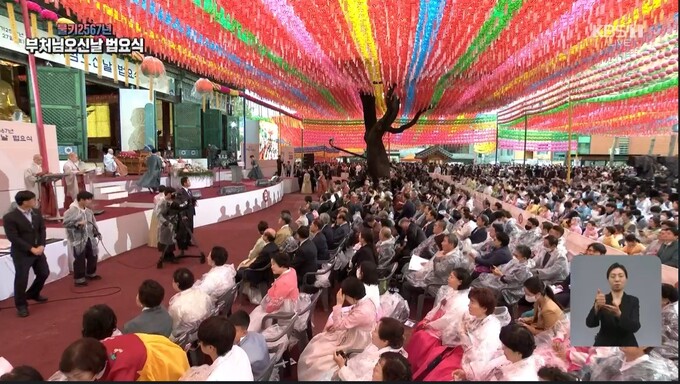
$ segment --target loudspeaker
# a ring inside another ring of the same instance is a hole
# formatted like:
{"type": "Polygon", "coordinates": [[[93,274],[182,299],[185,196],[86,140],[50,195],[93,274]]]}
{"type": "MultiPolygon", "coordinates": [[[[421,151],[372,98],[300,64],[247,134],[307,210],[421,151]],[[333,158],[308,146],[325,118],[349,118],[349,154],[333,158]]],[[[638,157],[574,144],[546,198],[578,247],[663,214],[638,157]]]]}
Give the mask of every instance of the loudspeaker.
{"type": "Polygon", "coordinates": [[[246,189],[244,185],[231,185],[233,186],[229,186],[221,187],[219,193],[221,196],[228,195],[242,193],[246,191],[246,189]]]}
{"type": "Polygon", "coordinates": [[[314,154],[312,153],[308,153],[303,155],[303,167],[312,167],[314,164],[314,154]]]}
{"type": "Polygon", "coordinates": [[[271,184],[270,180],[264,179],[258,179],[256,182],[256,186],[260,187],[265,186],[270,186],[271,184]]]}

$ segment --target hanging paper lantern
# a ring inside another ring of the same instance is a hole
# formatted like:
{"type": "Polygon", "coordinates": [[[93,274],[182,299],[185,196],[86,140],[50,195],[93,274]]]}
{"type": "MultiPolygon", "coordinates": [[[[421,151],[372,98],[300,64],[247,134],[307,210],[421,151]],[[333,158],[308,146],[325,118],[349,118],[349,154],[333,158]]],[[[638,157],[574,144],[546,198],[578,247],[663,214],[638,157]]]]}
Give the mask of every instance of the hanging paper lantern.
{"type": "Polygon", "coordinates": [[[37,15],[42,11],[42,7],[38,4],[34,2],[30,1],[26,1],[26,3],[28,10],[30,14],[31,28],[31,33],[33,37],[37,37],[37,15]]]}
{"type": "Polygon", "coordinates": [[[196,97],[201,97],[202,101],[202,109],[205,113],[206,101],[207,97],[211,95],[215,88],[215,86],[210,80],[203,78],[199,78],[195,83],[192,91],[192,95],[196,97]]]}
{"type": "Polygon", "coordinates": [[[52,11],[47,9],[43,9],[40,13],[40,15],[41,19],[46,21],[47,23],[47,28],[48,36],[51,37],[53,36],[53,23],[59,20],[58,14],[52,11]]]}
{"type": "Polygon", "coordinates": [[[160,60],[154,57],[148,56],[142,60],[141,67],[141,71],[149,80],[149,96],[150,100],[153,100],[153,90],[155,80],[165,74],[165,70],[164,63],[160,60]]]}

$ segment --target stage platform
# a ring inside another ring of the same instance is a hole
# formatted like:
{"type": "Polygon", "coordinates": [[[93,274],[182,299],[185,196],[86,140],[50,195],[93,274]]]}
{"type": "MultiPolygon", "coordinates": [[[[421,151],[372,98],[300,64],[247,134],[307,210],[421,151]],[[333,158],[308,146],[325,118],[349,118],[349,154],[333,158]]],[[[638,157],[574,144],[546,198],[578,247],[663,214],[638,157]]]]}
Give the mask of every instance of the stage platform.
{"type": "MultiPolygon", "coordinates": [[[[139,247],[147,245],[154,198],[155,194],[145,191],[135,191],[125,198],[113,200],[95,200],[95,208],[105,212],[95,217],[102,235],[102,243],[98,244],[100,261],[139,247]]],[[[237,184],[226,180],[216,181],[212,187],[192,189],[200,191],[201,197],[197,204],[194,222],[195,228],[206,226],[259,211],[280,202],[284,194],[300,191],[297,178],[284,178],[274,185],[267,187],[258,187],[253,180],[245,180],[241,183],[247,189],[243,193],[221,196],[220,188],[237,184]]],[[[60,221],[46,222],[47,239],[56,239],[46,247],[46,255],[51,272],[48,283],[69,276],[73,259],[66,241],[66,231],[60,221]]],[[[13,296],[14,267],[9,254],[0,252],[0,300],[13,296]]],[[[137,176],[109,178],[99,176],[93,181],[95,186],[105,186],[109,183],[119,183],[127,186],[136,183],[137,176]]],[[[0,218],[0,237],[4,237],[4,229],[0,218]]]]}
{"type": "MultiPolygon", "coordinates": [[[[110,257],[147,244],[151,217],[153,206],[153,194],[147,192],[131,194],[127,199],[107,201],[96,201],[97,209],[103,209],[104,213],[96,217],[98,225],[103,236],[103,245],[99,245],[99,259],[103,260],[110,257]]],[[[224,182],[219,186],[200,189],[201,197],[197,204],[194,222],[195,227],[205,226],[256,212],[279,202],[287,191],[294,192],[298,189],[297,180],[293,178],[287,178],[272,186],[266,187],[256,187],[254,182],[245,181],[246,191],[242,193],[223,196],[219,196],[219,191],[222,186],[235,185],[230,182],[224,182]]],[[[47,238],[66,239],[66,232],[61,222],[47,222],[47,238]]],[[[0,226],[0,233],[4,236],[4,229],[0,226]]]]}
{"type": "MultiPolygon", "coordinates": [[[[86,189],[95,195],[95,199],[100,200],[106,200],[110,201],[124,199],[131,195],[139,193],[148,193],[148,190],[137,186],[137,181],[143,176],[139,175],[132,175],[121,177],[113,177],[102,175],[91,175],[89,183],[86,183],[86,189]]],[[[212,180],[206,178],[193,182],[195,188],[202,188],[209,187],[213,185],[227,185],[232,181],[231,170],[222,170],[215,172],[215,176],[212,180]]],[[[177,187],[178,180],[165,173],[161,176],[160,185],[177,187]]],[[[59,180],[56,187],[57,200],[60,204],[61,209],[64,199],[64,189],[59,180]]],[[[248,183],[248,179],[243,181],[248,183]]]]}

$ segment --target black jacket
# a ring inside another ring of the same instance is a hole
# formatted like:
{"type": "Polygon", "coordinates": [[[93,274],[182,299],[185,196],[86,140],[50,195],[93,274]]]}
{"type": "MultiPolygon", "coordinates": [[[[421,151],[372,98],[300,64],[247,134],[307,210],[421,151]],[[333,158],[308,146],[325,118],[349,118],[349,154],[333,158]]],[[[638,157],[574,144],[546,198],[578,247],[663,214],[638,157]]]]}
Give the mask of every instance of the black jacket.
{"type": "Polygon", "coordinates": [[[312,240],[317,249],[317,260],[328,260],[329,258],[328,245],[325,234],[320,231],[315,234],[312,240]]]}
{"type": "MultiPolygon", "coordinates": [[[[299,286],[303,286],[303,278],[306,273],[313,273],[317,271],[317,249],[312,240],[304,240],[295,252],[291,265],[296,271],[299,286]]],[[[315,278],[313,277],[304,282],[311,286],[314,282],[315,278]]]]}
{"type": "Polygon", "coordinates": [[[420,244],[426,240],[427,238],[423,230],[418,226],[414,223],[411,223],[408,228],[405,235],[402,238],[402,242],[405,237],[404,249],[409,251],[409,253],[414,249],[420,244]]]}
{"type": "Polygon", "coordinates": [[[469,238],[471,242],[471,244],[476,244],[481,243],[487,239],[487,231],[485,227],[476,227],[472,232],[469,238]]]}
{"type": "MultiPolygon", "coordinates": [[[[586,326],[592,328],[601,327],[595,338],[594,346],[617,346],[621,347],[630,346],[638,346],[635,334],[641,327],[639,315],[639,299],[624,292],[620,306],[621,316],[617,318],[616,316],[607,310],[601,309],[596,313],[593,305],[586,319],[586,326]]],[[[612,295],[609,293],[604,296],[606,304],[612,305],[612,295]]]]}
{"type": "Polygon", "coordinates": [[[413,201],[412,202],[409,198],[404,204],[404,205],[401,212],[396,221],[398,223],[400,219],[405,218],[412,218],[415,216],[416,212],[416,206],[413,201]]]}
{"type": "Polygon", "coordinates": [[[329,243],[329,249],[335,249],[339,246],[343,239],[347,237],[351,231],[351,228],[348,222],[341,225],[333,228],[333,236],[328,243],[329,243]]]}
{"type": "Polygon", "coordinates": [[[321,230],[322,234],[323,233],[326,240],[328,250],[333,249],[332,247],[333,243],[334,232],[333,228],[331,224],[326,224],[321,230]]]}
{"type": "Polygon", "coordinates": [[[195,208],[196,199],[192,196],[182,187],[178,188],[178,189],[176,193],[177,197],[179,203],[186,202],[190,205],[189,206],[188,212],[191,216],[195,216],[196,213],[195,208]]]}
{"type": "Polygon", "coordinates": [[[378,257],[374,250],[373,246],[367,245],[363,245],[360,249],[356,251],[351,260],[352,267],[349,271],[349,276],[356,276],[356,272],[360,264],[366,261],[370,261],[377,265],[378,265],[378,257]]]}
{"type": "Polygon", "coordinates": [[[3,216],[3,225],[5,234],[7,238],[11,243],[11,256],[14,258],[27,256],[28,257],[35,257],[30,248],[46,245],[46,227],[41,213],[34,208],[31,213],[32,217],[32,222],[27,219],[19,208],[9,212],[3,216]]]}
{"type": "Polygon", "coordinates": [[[475,258],[475,264],[488,267],[495,266],[499,266],[507,263],[512,260],[513,257],[508,247],[507,246],[495,249],[485,255],[479,256],[475,258]]]}
{"type": "Polygon", "coordinates": [[[265,268],[271,261],[273,255],[279,252],[279,248],[273,241],[265,245],[251,265],[245,271],[247,281],[254,285],[256,285],[263,281],[269,282],[273,281],[273,274],[270,267],[263,271],[254,271],[252,270],[265,268]]]}

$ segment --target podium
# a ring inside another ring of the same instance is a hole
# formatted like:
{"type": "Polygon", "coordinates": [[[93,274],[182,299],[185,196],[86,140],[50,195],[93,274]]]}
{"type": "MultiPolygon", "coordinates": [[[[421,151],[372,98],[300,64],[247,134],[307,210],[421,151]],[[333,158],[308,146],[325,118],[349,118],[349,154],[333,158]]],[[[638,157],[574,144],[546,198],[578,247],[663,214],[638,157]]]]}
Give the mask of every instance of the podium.
{"type": "MultiPolygon", "coordinates": [[[[86,185],[90,183],[90,189],[94,190],[93,189],[92,181],[89,175],[96,171],[94,169],[86,171],[81,171],[74,174],[77,182],[78,191],[87,191],[86,185]]],[[[65,196],[64,205],[64,210],[68,209],[73,202],[73,197],[68,194],[68,187],[65,179],[69,177],[68,173],[63,175],[64,179],[63,184],[65,196]]]]}
{"type": "Polygon", "coordinates": [[[232,179],[231,181],[234,183],[239,183],[242,181],[243,177],[242,170],[240,166],[236,165],[231,165],[230,167],[232,179]]]}
{"type": "Polygon", "coordinates": [[[39,183],[39,189],[40,209],[43,217],[54,220],[60,218],[56,196],[57,196],[56,189],[56,181],[60,180],[66,175],[62,173],[48,173],[37,178],[37,182],[39,183]]]}

